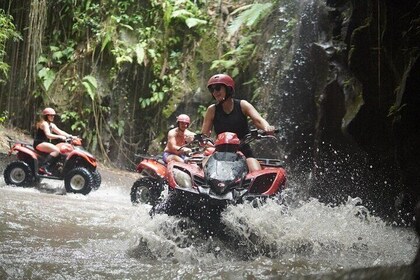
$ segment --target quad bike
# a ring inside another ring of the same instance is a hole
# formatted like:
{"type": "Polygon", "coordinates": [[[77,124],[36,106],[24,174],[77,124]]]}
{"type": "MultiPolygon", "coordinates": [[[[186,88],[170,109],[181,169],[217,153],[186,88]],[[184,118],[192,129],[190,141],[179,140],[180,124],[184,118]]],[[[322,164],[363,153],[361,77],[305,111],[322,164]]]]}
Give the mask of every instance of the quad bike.
{"type": "Polygon", "coordinates": [[[97,190],[100,186],[101,182],[101,176],[97,169],[97,163],[95,157],[81,147],[81,139],[72,137],[68,138],[63,142],[56,144],[60,151],[59,158],[55,164],[50,167],[51,175],[41,174],[38,172],[39,168],[44,162],[48,155],[35,149],[32,144],[8,138],[10,149],[8,155],[16,154],[17,160],[9,163],[4,170],[4,180],[7,185],[26,186],[33,186],[41,182],[43,178],[58,180],[64,180],[65,188],[68,193],[78,193],[86,195],[93,190],[97,190]]]}
{"type": "MultiPolygon", "coordinates": [[[[286,173],[281,161],[276,159],[257,158],[261,165],[262,169],[257,171],[249,172],[245,156],[238,150],[243,145],[248,144],[255,140],[268,139],[276,139],[274,135],[268,135],[264,132],[254,129],[240,142],[235,133],[227,132],[219,134],[215,143],[215,151],[208,157],[204,159],[198,164],[170,162],[167,167],[167,177],[169,189],[167,198],[153,209],[154,213],[165,213],[169,215],[180,215],[201,220],[207,217],[219,217],[221,212],[230,204],[238,204],[247,201],[257,202],[275,197],[279,198],[286,184],[286,173]]],[[[201,135],[201,141],[213,143],[211,139],[201,135]]]]}
{"type": "MultiPolygon", "coordinates": [[[[130,194],[131,201],[134,205],[139,203],[144,204],[149,204],[153,206],[160,202],[162,193],[168,188],[168,182],[167,163],[163,161],[162,155],[153,156],[143,155],[137,156],[142,159],[135,169],[140,174],[140,178],[133,183],[130,194]]],[[[201,162],[205,155],[196,147],[188,156],[185,160],[185,162],[192,163],[197,162],[201,162]]],[[[209,153],[210,148],[205,150],[209,153]]]]}
{"type": "Polygon", "coordinates": [[[131,202],[134,204],[140,204],[138,203],[155,205],[158,201],[164,189],[167,184],[167,164],[163,160],[161,155],[155,156],[140,155],[139,157],[142,159],[138,165],[137,164],[136,171],[140,174],[140,178],[134,182],[130,192],[131,202]]]}

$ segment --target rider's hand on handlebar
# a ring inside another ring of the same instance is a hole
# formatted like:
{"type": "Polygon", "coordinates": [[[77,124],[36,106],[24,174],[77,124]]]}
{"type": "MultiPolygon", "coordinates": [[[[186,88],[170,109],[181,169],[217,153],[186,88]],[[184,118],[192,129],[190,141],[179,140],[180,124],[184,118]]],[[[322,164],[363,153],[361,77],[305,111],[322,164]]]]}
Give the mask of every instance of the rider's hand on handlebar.
{"type": "Polygon", "coordinates": [[[264,131],[267,133],[265,134],[272,135],[274,134],[276,129],[275,128],[275,127],[270,125],[266,127],[265,126],[264,131]]]}
{"type": "Polygon", "coordinates": [[[181,150],[182,153],[187,155],[191,153],[192,153],[192,149],[185,147],[184,146],[181,150]]]}

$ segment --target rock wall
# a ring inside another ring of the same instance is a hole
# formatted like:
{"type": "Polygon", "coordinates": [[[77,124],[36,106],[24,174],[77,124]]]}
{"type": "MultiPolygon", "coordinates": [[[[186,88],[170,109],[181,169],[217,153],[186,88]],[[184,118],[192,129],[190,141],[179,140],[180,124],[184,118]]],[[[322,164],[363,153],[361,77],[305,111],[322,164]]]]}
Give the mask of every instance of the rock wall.
{"type": "MultiPolygon", "coordinates": [[[[419,74],[418,59],[420,52],[416,42],[420,41],[419,24],[420,4],[415,1],[366,1],[321,0],[301,2],[299,23],[289,48],[280,50],[268,45],[266,56],[271,58],[270,67],[263,65],[264,73],[275,73],[264,76],[273,77],[265,84],[270,85],[265,91],[271,93],[269,107],[274,116],[271,121],[281,127],[284,139],[281,144],[292,179],[299,182],[300,188],[308,188],[302,192],[328,202],[339,203],[351,196],[359,196],[374,211],[392,219],[399,215],[405,222],[410,223],[416,199],[419,195],[420,167],[418,160],[420,151],[419,106],[419,74]],[[402,212],[411,214],[408,218],[400,216],[402,212]],[[291,54],[291,59],[287,59],[287,52],[291,54]]],[[[269,29],[272,38],[281,38],[284,27],[271,20],[269,29]]]]}

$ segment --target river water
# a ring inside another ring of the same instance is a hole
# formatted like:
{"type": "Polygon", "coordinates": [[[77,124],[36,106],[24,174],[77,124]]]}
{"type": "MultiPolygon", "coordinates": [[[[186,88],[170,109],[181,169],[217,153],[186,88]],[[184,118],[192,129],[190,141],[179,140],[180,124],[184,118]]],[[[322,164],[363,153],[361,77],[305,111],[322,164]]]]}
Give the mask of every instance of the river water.
{"type": "Polygon", "coordinates": [[[350,198],[346,204],[334,207],[322,204],[315,199],[303,202],[293,201],[282,205],[271,201],[259,208],[243,205],[230,208],[223,214],[223,221],[231,237],[222,239],[205,236],[187,220],[161,214],[150,218],[148,206],[132,206],[129,197],[130,185],[113,180],[105,181],[99,190],[86,196],[75,194],[65,194],[63,182],[44,180],[40,188],[21,188],[6,186],[0,178],[0,279],[318,279],[411,279],[410,265],[416,253],[418,241],[413,229],[393,227],[373,216],[369,212],[357,198],[350,198]]]}

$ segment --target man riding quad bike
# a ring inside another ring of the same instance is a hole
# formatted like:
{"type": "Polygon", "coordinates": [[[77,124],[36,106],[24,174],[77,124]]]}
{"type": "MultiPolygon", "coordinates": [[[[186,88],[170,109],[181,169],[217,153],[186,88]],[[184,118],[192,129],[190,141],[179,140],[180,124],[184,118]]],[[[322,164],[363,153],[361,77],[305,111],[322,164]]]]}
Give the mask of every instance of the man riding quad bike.
{"type": "MultiPolygon", "coordinates": [[[[268,198],[279,198],[286,185],[286,173],[280,160],[263,158],[257,158],[261,166],[261,170],[250,171],[246,162],[246,158],[240,151],[240,146],[258,139],[275,139],[274,135],[267,135],[264,131],[253,130],[245,136],[243,141],[239,140],[235,133],[225,132],[218,135],[215,144],[215,151],[207,157],[202,157],[201,161],[189,162],[170,162],[167,167],[167,178],[169,187],[168,196],[153,209],[153,213],[164,213],[170,215],[179,215],[194,218],[198,220],[210,217],[217,218],[228,205],[233,205],[256,200],[262,201],[268,198]]],[[[200,142],[198,146],[204,146],[212,140],[202,135],[196,135],[196,142],[200,142]]]]}

